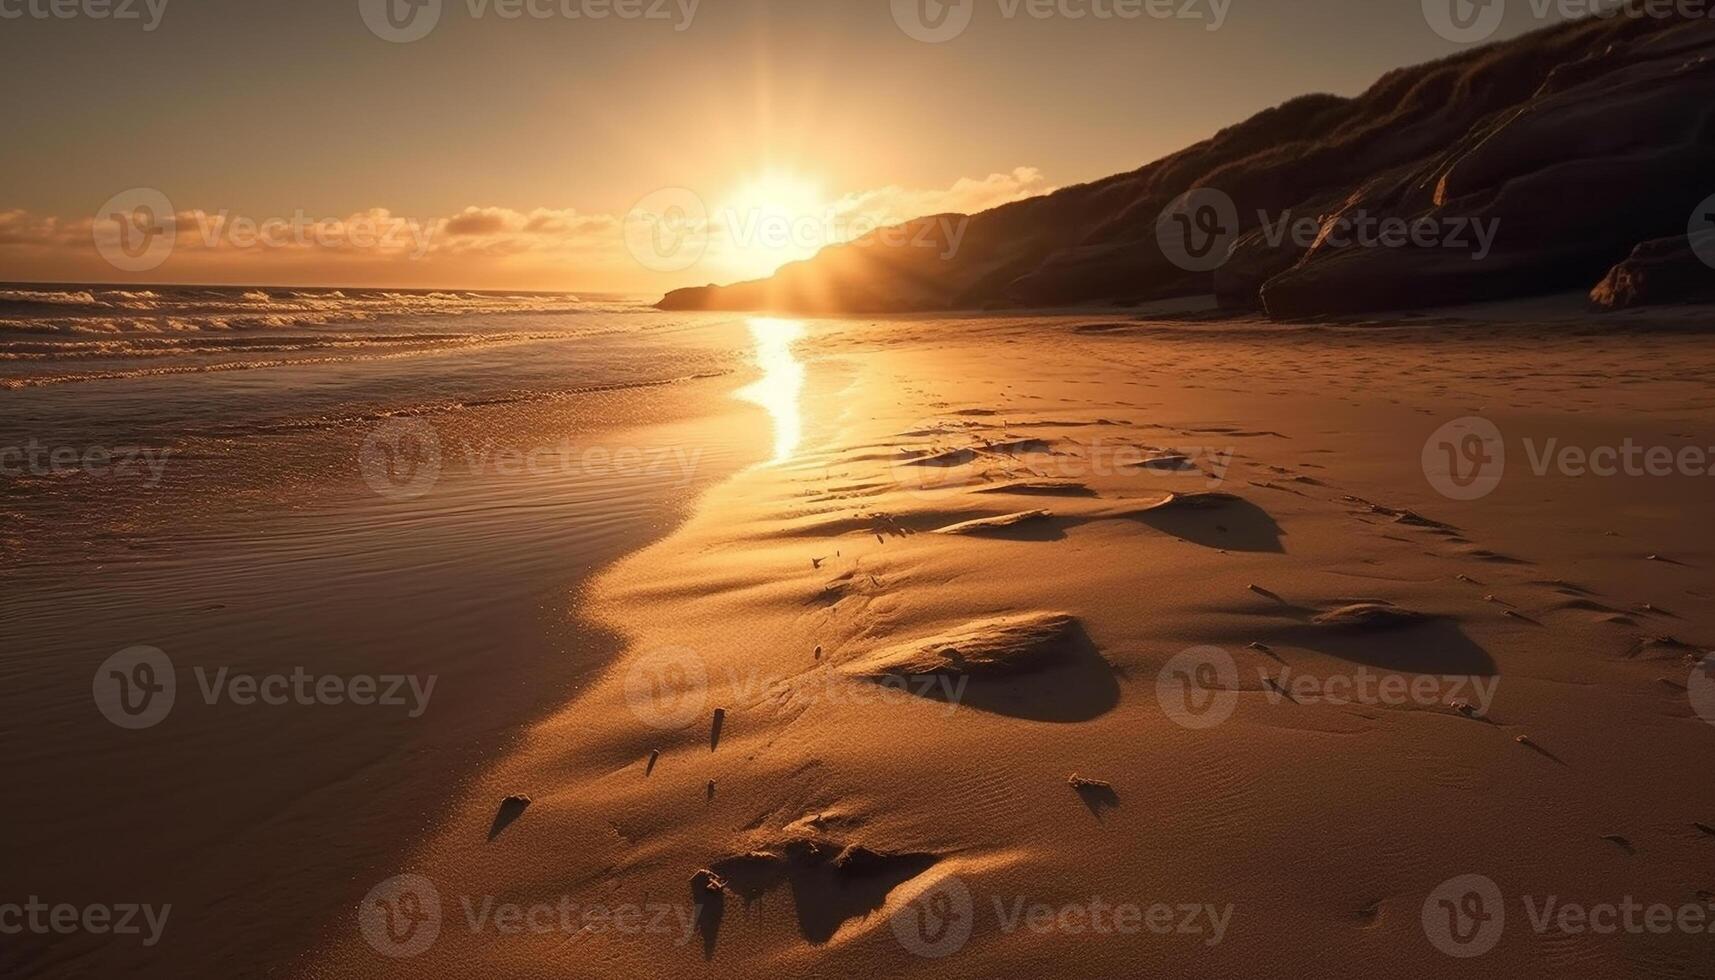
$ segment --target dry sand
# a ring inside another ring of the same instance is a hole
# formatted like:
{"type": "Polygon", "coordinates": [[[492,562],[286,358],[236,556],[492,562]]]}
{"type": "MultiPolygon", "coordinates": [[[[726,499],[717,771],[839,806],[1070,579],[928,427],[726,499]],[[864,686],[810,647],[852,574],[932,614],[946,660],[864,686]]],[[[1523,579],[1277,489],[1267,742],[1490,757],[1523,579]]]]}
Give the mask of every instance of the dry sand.
{"type": "Polygon", "coordinates": [[[1583,318],[1499,326],[1303,327],[1153,323],[1093,318],[811,321],[795,352],[805,367],[801,442],[783,461],[750,469],[711,490],[683,529],[604,573],[584,613],[628,643],[614,664],[482,778],[397,871],[426,877],[376,888],[307,971],[317,977],[1048,976],[1710,976],[1715,954],[1709,933],[1597,933],[1531,924],[1544,902],[1709,907],[1715,885],[1715,718],[1701,719],[1694,667],[1715,636],[1715,524],[1706,520],[1710,477],[1534,475],[1524,445],[1715,447],[1715,347],[1701,334],[1592,328],[1583,318]],[[1441,424],[1475,414],[1499,426],[1510,454],[1500,486],[1482,500],[1454,501],[1433,489],[1420,459],[1441,424]],[[1496,883],[1505,923],[1485,955],[1454,959],[1432,942],[1439,914],[1472,909],[1467,874],[1496,883]]]}

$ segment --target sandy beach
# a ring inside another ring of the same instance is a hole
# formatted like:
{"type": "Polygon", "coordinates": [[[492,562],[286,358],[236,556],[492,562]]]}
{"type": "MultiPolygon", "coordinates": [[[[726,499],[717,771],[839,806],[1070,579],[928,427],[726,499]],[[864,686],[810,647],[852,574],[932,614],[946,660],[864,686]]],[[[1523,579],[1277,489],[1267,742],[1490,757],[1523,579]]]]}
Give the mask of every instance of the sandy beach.
{"type": "Polygon", "coordinates": [[[1277,977],[1715,980],[1715,387],[1715,12],[1709,0],[1324,0],[1294,4],[1193,0],[360,0],[303,4],[0,0],[0,74],[11,82],[0,171],[0,607],[0,979],[279,980],[1277,977]]]}
{"type": "Polygon", "coordinates": [[[1305,327],[1098,315],[770,321],[791,348],[750,394],[774,419],[776,456],[710,488],[681,529],[601,573],[577,615],[622,645],[601,673],[471,782],[449,816],[402,853],[393,874],[358,883],[303,976],[935,976],[1304,973],[1345,976],[1703,976],[1710,968],[1709,922],[1715,793],[1699,775],[1715,741],[1715,708],[1701,663],[1715,625],[1708,575],[1715,543],[1697,515],[1710,486],[1689,450],[1714,446],[1707,341],[1676,323],[1564,315],[1552,304],[1384,323],[1305,327]]]}

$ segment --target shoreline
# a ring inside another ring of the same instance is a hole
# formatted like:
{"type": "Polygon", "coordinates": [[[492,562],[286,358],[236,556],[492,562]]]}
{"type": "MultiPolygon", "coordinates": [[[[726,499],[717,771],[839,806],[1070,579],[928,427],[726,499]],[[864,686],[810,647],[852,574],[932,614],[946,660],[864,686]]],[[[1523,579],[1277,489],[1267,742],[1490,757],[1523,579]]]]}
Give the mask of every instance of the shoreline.
{"type": "Polygon", "coordinates": [[[17,860],[13,883],[51,901],[88,896],[144,896],[175,911],[158,944],[146,948],[90,941],[17,944],[3,958],[23,976],[70,968],[126,976],[183,975],[242,960],[284,975],[299,967],[363,892],[350,890],[449,814],[460,793],[526,731],[602,670],[616,651],[612,638],[579,620],[580,594],[599,569],[672,530],[709,486],[766,453],[747,420],[755,409],[731,397],[747,378],[741,372],[555,402],[476,407],[434,418],[446,455],[440,481],[424,498],[398,500],[325,482],[326,463],[348,462],[342,480],[356,478],[366,427],[334,426],[257,439],[268,447],[259,460],[280,492],[300,486],[316,506],[291,503],[271,517],[228,506],[175,524],[201,527],[200,543],[133,535],[93,582],[61,578],[49,563],[9,590],[5,603],[22,658],[10,665],[22,682],[7,699],[17,728],[64,734],[23,747],[13,766],[55,805],[16,822],[17,860]],[[139,643],[164,650],[177,671],[177,694],[166,717],[147,731],[122,731],[88,704],[99,660],[139,643]],[[684,465],[663,477],[646,465],[545,472],[510,468],[511,446],[563,445],[681,447],[684,465]],[[122,807],[151,832],[141,852],[120,865],[104,859],[107,815],[122,807]],[[374,694],[347,682],[333,704],[315,684],[289,686],[300,672],[312,679],[374,677],[374,694]],[[478,466],[461,455],[460,445],[491,447],[478,466]],[[281,702],[266,701],[273,676],[284,677],[281,702]],[[243,688],[259,680],[261,697],[243,688]]]}

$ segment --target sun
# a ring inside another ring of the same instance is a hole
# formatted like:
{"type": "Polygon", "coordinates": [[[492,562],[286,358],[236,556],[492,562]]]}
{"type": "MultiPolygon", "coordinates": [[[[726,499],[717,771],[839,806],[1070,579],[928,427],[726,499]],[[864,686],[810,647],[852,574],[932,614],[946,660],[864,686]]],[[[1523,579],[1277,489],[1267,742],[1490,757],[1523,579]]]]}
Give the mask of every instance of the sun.
{"type": "Polygon", "coordinates": [[[835,213],[820,181],[786,171],[771,171],[752,176],[738,183],[716,208],[712,219],[717,233],[723,240],[722,259],[737,274],[752,278],[770,275],[785,263],[811,257],[823,247],[841,239],[835,213]]]}
{"type": "Polygon", "coordinates": [[[825,205],[821,184],[809,178],[788,172],[767,172],[744,180],[726,197],[725,206],[739,209],[754,209],[767,213],[790,216],[813,212],[825,205]]]}

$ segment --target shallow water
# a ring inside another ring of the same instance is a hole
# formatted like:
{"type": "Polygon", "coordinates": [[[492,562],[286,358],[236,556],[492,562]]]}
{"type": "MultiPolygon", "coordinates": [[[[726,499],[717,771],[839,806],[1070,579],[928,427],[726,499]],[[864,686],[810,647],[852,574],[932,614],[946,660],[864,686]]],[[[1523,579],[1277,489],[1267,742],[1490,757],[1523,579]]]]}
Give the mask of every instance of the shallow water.
{"type": "Polygon", "coordinates": [[[278,966],[306,950],[351,901],[348,884],[374,878],[431,826],[463,781],[603,663],[615,639],[578,616],[578,594],[594,571],[671,529],[702,488],[776,447],[768,412],[731,395],[759,377],[757,340],[743,319],[661,314],[636,304],[554,297],[280,297],[267,305],[319,305],[326,321],[235,322],[224,309],[253,302],[239,290],[195,290],[189,297],[119,297],[97,287],[11,302],[0,316],[0,453],[0,610],[7,642],[0,654],[0,712],[7,732],[28,732],[5,766],[11,783],[30,786],[37,802],[9,821],[10,877],[22,892],[74,901],[174,903],[173,920],[159,946],[67,942],[0,953],[0,971],[15,976],[70,968],[102,975],[194,975],[237,962],[278,966]],[[156,647],[175,667],[177,699],[159,722],[130,731],[103,717],[98,694],[106,659],[137,646],[156,647]],[[222,679],[292,676],[415,678],[400,704],[244,702],[222,679]],[[82,301],[154,304],[120,314],[82,301]]]}

